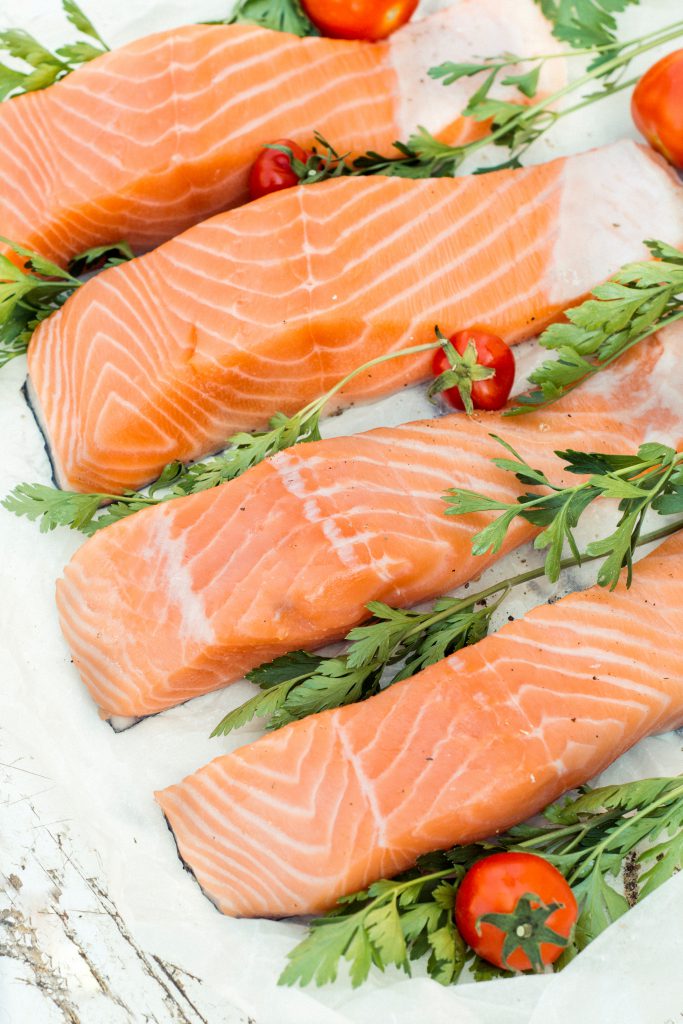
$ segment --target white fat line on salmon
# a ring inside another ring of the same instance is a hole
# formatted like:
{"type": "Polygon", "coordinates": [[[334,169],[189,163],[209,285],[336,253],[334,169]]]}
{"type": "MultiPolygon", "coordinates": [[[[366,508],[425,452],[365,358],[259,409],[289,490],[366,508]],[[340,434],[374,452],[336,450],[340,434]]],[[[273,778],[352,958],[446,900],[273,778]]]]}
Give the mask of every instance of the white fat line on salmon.
{"type": "MultiPolygon", "coordinates": [[[[440,264],[430,273],[417,276],[414,284],[407,288],[387,289],[387,300],[373,307],[372,314],[374,319],[397,304],[404,303],[407,298],[424,292],[426,287],[448,277],[456,268],[467,265],[477,256],[495,247],[500,237],[506,234],[510,226],[508,221],[504,219],[486,232],[476,231],[471,232],[472,241],[464,248],[459,248],[448,264],[440,264]]],[[[419,248],[412,248],[403,260],[394,262],[369,285],[354,294],[354,298],[395,277],[401,269],[410,269],[420,256],[452,236],[455,223],[459,233],[471,219],[477,224],[480,213],[496,203],[506,192],[515,192],[526,179],[535,177],[534,168],[527,168],[510,175],[496,192],[484,195],[481,202],[465,217],[458,217],[457,221],[448,221],[446,229],[432,237],[428,237],[419,248]]],[[[533,192],[531,197],[515,209],[515,223],[526,226],[527,221],[538,207],[543,207],[562,184],[558,171],[544,189],[533,192]]],[[[457,295],[458,303],[482,290],[488,290],[501,279],[500,253],[493,260],[493,267],[486,276],[474,278],[467,289],[459,289],[457,295]]],[[[534,234],[525,248],[515,253],[516,263],[537,252],[539,247],[539,237],[534,234]]],[[[497,316],[499,309],[519,301],[519,292],[515,291],[502,307],[486,308],[486,318],[497,316]]],[[[438,307],[421,304],[419,319],[432,318],[438,307]]],[[[448,198],[457,211],[459,194],[455,189],[448,198]]],[[[415,330],[418,321],[412,320],[407,333],[415,330]]],[[[552,228],[548,226],[541,237],[543,240],[552,228]]]]}
{"type": "MultiPolygon", "coordinates": [[[[253,857],[265,843],[265,837],[248,843],[246,837],[251,837],[256,830],[247,826],[237,831],[240,845],[228,842],[226,823],[231,821],[229,808],[224,809],[224,818],[211,818],[212,804],[199,789],[195,794],[196,803],[202,813],[195,813],[191,808],[179,805],[169,793],[167,811],[173,811],[182,820],[184,853],[180,855],[181,861],[192,872],[205,895],[219,908],[227,893],[243,890],[262,897],[270,891],[278,892],[287,897],[291,897],[293,892],[274,871],[261,877],[253,872],[248,861],[242,862],[238,860],[243,844],[253,846],[253,857]],[[213,881],[220,892],[209,893],[201,882],[213,881]],[[220,829],[222,838],[222,849],[217,851],[214,836],[220,829]],[[197,866],[202,870],[202,881],[197,876],[197,866]],[[230,870],[229,875],[224,869],[223,862],[230,870]],[[191,855],[193,863],[191,868],[188,862],[191,855]],[[236,883],[241,889],[235,888],[236,883]],[[229,858],[231,852],[234,858],[229,858]]],[[[278,860],[273,857],[273,870],[278,860]]]]}
{"type": "Polygon", "coordinates": [[[561,303],[582,291],[588,292],[604,276],[606,264],[612,274],[624,261],[624,251],[633,250],[633,259],[647,258],[647,251],[643,245],[643,238],[661,238],[673,246],[683,243],[683,205],[680,182],[673,171],[667,167],[662,159],[636,141],[625,141],[606,150],[592,150],[568,159],[562,170],[563,181],[558,222],[558,234],[547,274],[550,302],[561,303]],[[609,185],[598,203],[594,202],[594,187],[589,183],[602,177],[609,185]],[[623,203],[622,182],[628,186],[629,203],[623,203]]]}
{"type": "MultiPolygon", "coordinates": [[[[363,571],[367,566],[366,561],[361,561],[355,553],[354,548],[376,538],[377,531],[363,531],[344,538],[334,516],[328,516],[321,508],[316,499],[317,494],[312,495],[308,492],[301,470],[297,466],[296,460],[285,451],[275,456],[270,463],[277,473],[286,489],[293,495],[302,501],[302,510],[307,521],[313,525],[320,525],[333,550],[347,568],[363,571]]],[[[392,574],[388,570],[391,565],[399,564],[399,560],[391,558],[386,554],[372,563],[381,577],[387,581],[392,580],[392,574]]],[[[430,524],[430,530],[435,542],[446,548],[444,543],[438,539],[435,529],[430,524]]],[[[354,514],[358,514],[359,510],[353,509],[346,516],[350,523],[354,514]]],[[[406,494],[406,499],[415,504],[415,494],[406,494]]],[[[400,490],[381,489],[391,494],[401,495],[400,490]]],[[[334,493],[335,488],[329,488],[326,493],[334,493]]],[[[425,517],[430,518],[441,520],[438,516],[425,517]]],[[[430,493],[424,497],[434,497],[430,493]]]]}
{"type": "MultiPolygon", "coordinates": [[[[445,485],[452,480],[462,479],[471,487],[478,484],[483,488],[490,486],[491,443],[487,436],[481,439],[480,446],[487,446],[483,454],[471,447],[467,450],[468,465],[459,471],[452,451],[456,434],[452,427],[443,433],[446,441],[442,446],[414,441],[408,432],[415,426],[411,423],[388,429],[393,432],[404,431],[404,435],[399,440],[390,434],[382,435],[381,428],[368,436],[356,435],[354,441],[368,446],[368,454],[362,456],[357,450],[353,456],[354,466],[378,467],[379,475],[372,485],[371,494],[395,495],[410,499],[421,517],[428,513],[418,505],[418,500],[432,500],[440,514],[431,518],[440,523],[442,518],[440,498],[445,485]],[[426,478],[434,477],[434,489],[417,487],[413,480],[409,494],[404,486],[393,486],[383,483],[381,474],[388,476],[387,469],[403,475],[412,467],[399,455],[406,453],[418,454],[420,462],[412,466],[415,476],[421,483],[426,478]],[[374,458],[371,445],[387,446],[393,454],[374,458]],[[474,473],[475,464],[483,470],[481,476],[474,473]],[[446,468],[456,475],[445,479],[446,468]],[[423,459],[434,460],[435,466],[431,465],[423,459]],[[440,466],[436,460],[440,457],[444,460],[440,466]]],[[[279,453],[270,460],[270,464],[277,467],[286,455],[300,470],[292,468],[297,477],[298,491],[283,479],[288,491],[303,499],[309,497],[324,498],[350,493],[348,481],[319,488],[314,482],[309,490],[302,473],[313,476],[316,464],[326,465],[327,460],[317,456],[307,458],[308,452],[303,451],[296,462],[288,453],[279,453]]],[[[468,442],[476,443],[477,439],[468,435],[468,442]]],[[[367,502],[367,492],[362,499],[367,502]]]]}
{"type": "MultiPolygon", "coordinates": [[[[409,271],[424,254],[449,241],[456,225],[460,236],[469,223],[478,224],[483,214],[491,205],[509,192],[515,192],[526,178],[534,176],[534,168],[529,168],[509,176],[495,194],[486,193],[464,216],[459,212],[463,199],[474,186],[468,180],[460,179],[445,189],[443,198],[435,205],[427,206],[421,214],[399,225],[392,235],[383,235],[372,248],[363,250],[359,258],[340,267],[339,278],[351,274],[358,264],[366,263],[370,257],[375,257],[375,270],[382,262],[379,258],[383,251],[391,248],[391,242],[405,233],[412,241],[403,259],[385,261],[385,268],[380,274],[374,273],[363,285],[356,288],[351,297],[356,304],[361,296],[376,292],[379,286],[401,278],[402,271],[409,271]],[[453,207],[453,217],[443,216],[445,227],[434,236],[421,229],[422,224],[432,224],[441,212],[448,213],[448,207],[453,207]],[[419,238],[425,239],[417,248],[414,242],[419,238]]],[[[423,293],[427,285],[439,282],[478,254],[494,246],[499,236],[509,229],[509,224],[504,221],[483,236],[475,230],[471,232],[471,241],[465,249],[457,249],[449,263],[441,263],[428,275],[418,275],[411,287],[387,287],[387,301],[373,307],[372,316],[375,322],[379,313],[388,311],[397,303],[402,303],[410,296],[423,293]]],[[[560,179],[558,173],[544,190],[536,193],[515,211],[515,218],[521,220],[523,214],[531,214],[538,205],[542,205],[559,186],[560,179]]],[[[501,274],[499,261],[494,259],[494,269],[484,278],[475,280],[467,289],[458,291],[458,302],[498,280],[501,274]]],[[[438,306],[426,307],[421,303],[419,315],[410,321],[403,335],[403,339],[416,331],[418,324],[434,317],[438,306]]],[[[525,251],[516,254],[518,259],[524,258],[527,252],[536,252],[539,240],[533,235],[525,251]]],[[[412,192],[401,192],[404,203],[410,203],[412,192]]],[[[419,183],[418,187],[428,193],[427,183],[419,183]]],[[[372,220],[384,216],[383,206],[372,220]]]]}
{"type": "Polygon", "coordinates": [[[185,535],[180,533],[174,539],[171,535],[171,518],[164,509],[164,514],[159,514],[153,527],[149,547],[159,554],[165,563],[164,570],[168,598],[179,612],[181,617],[181,637],[197,643],[211,644],[215,638],[214,630],[208,618],[203,599],[194,588],[191,572],[185,561],[185,535]]]}
{"type": "MultiPolygon", "coordinates": [[[[98,705],[103,706],[114,696],[118,695],[118,687],[110,682],[111,668],[116,664],[109,654],[106,648],[86,642],[83,627],[83,621],[87,616],[88,606],[79,600],[73,582],[63,577],[62,585],[72,596],[70,608],[77,609],[77,614],[63,617],[62,630],[71,650],[78,652],[75,662],[79,671],[86,669],[91,680],[93,697],[98,705]]],[[[140,689],[134,682],[131,674],[131,684],[140,693],[140,689]]],[[[96,630],[91,628],[90,636],[96,635],[96,630]]]]}
{"type": "MultiPolygon", "coordinates": [[[[301,500],[303,513],[310,524],[322,526],[325,535],[334,551],[347,568],[360,570],[366,567],[365,562],[360,562],[352,549],[363,540],[358,534],[345,539],[333,516],[328,516],[314,499],[306,494],[306,485],[302,478],[301,471],[297,468],[295,460],[283,452],[271,459],[270,463],[291,495],[301,500]]],[[[365,538],[376,536],[369,534],[365,538]]]]}
{"type": "MultiPolygon", "coordinates": [[[[318,97],[322,99],[326,94],[336,99],[344,94],[344,90],[347,84],[364,77],[355,70],[350,73],[335,76],[335,80],[319,90],[318,97]]],[[[244,132],[241,124],[233,132],[221,135],[219,141],[207,153],[224,151],[231,141],[240,142],[244,137],[244,132]]],[[[353,96],[349,100],[336,106],[335,115],[342,115],[348,111],[354,112],[366,105],[370,111],[373,106],[373,101],[358,103],[353,96]]],[[[258,139],[257,131],[258,127],[272,125],[273,117],[270,107],[262,117],[252,117],[249,123],[250,135],[258,139]]],[[[310,97],[303,95],[296,104],[290,104],[290,114],[295,120],[298,115],[307,118],[306,108],[310,106],[310,97]]],[[[265,89],[251,89],[248,98],[255,98],[259,92],[272,92],[271,88],[265,89]]],[[[283,77],[291,77],[288,71],[283,77]]],[[[316,64],[323,63],[316,60],[316,64]]],[[[315,67],[315,63],[310,66],[315,67]]]]}
{"type": "MultiPolygon", "coordinates": [[[[505,635],[505,642],[512,650],[513,646],[522,650],[509,651],[506,658],[501,658],[501,662],[524,659],[523,648],[529,648],[528,663],[532,665],[538,665],[539,657],[551,655],[548,663],[552,664],[558,661],[564,665],[566,659],[571,657],[585,659],[596,657],[603,659],[589,665],[591,671],[605,673],[599,678],[602,683],[608,684],[619,679],[614,673],[618,666],[631,666],[633,662],[633,652],[628,652],[628,639],[619,628],[612,629],[602,628],[597,636],[593,629],[590,640],[598,643],[602,640],[614,646],[621,645],[627,649],[625,654],[618,653],[613,649],[609,649],[609,657],[605,656],[605,647],[582,643],[582,638],[586,638],[586,627],[590,622],[591,603],[587,603],[588,616],[575,624],[568,622],[563,627],[570,635],[564,643],[549,643],[536,636],[531,638],[521,635],[505,635]],[[576,634],[576,640],[572,639],[572,634],[576,634]]],[[[594,611],[597,616],[604,606],[596,602],[594,611]]],[[[633,646],[637,651],[640,646],[639,641],[634,641],[633,646]]],[[[593,588],[583,591],[575,591],[590,595],[593,588]]]]}
{"type": "Polygon", "coordinates": [[[368,808],[371,812],[376,825],[377,846],[388,848],[388,840],[386,828],[386,820],[381,811],[378,800],[372,781],[368,779],[362,767],[360,754],[353,751],[343,727],[336,717],[330,721],[343,749],[346,760],[352,767],[361,791],[366,799],[368,808]]]}
{"type": "MultiPolygon", "coordinates": [[[[268,783],[252,775],[249,781],[242,781],[235,775],[225,777],[227,786],[207,775],[192,786],[200,814],[190,807],[185,808],[185,814],[195,826],[197,837],[207,838],[201,845],[206,849],[211,867],[215,872],[224,863],[232,872],[233,862],[228,854],[239,856],[243,849],[253,850],[253,857],[271,863],[281,883],[283,874],[298,882],[310,880],[310,873],[305,867],[297,867],[297,862],[311,855],[324,855],[326,843],[311,844],[306,838],[308,821],[315,819],[318,812],[317,787],[311,794],[310,805],[289,809],[301,819],[301,829],[296,836],[277,827],[273,813],[282,809],[283,800],[266,792],[268,783]],[[286,860],[282,855],[283,848],[292,852],[292,860],[286,860]],[[235,838],[232,842],[227,839],[229,826],[235,838]],[[215,835],[221,835],[220,847],[215,844],[215,835]],[[253,807],[253,799],[257,799],[257,806],[253,807]]],[[[336,811],[342,805],[345,788],[342,784],[337,805],[332,810],[336,811]]],[[[321,771],[319,785],[323,785],[325,773],[321,771]]]]}

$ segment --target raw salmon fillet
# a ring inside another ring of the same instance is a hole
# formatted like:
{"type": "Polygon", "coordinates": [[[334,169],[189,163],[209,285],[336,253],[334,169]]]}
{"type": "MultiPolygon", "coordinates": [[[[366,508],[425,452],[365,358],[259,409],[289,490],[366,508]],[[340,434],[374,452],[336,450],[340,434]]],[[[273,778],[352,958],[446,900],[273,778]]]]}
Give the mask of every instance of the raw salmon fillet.
{"type": "MultiPolygon", "coordinates": [[[[297,37],[246,25],[218,26],[192,25],[148,36],[94,60],[49,89],[18,97],[0,107],[0,221],[3,235],[60,262],[89,247],[126,238],[138,252],[149,249],[212,214],[246,201],[248,170],[262,146],[285,135],[309,146],[317,129],[344,153],[374,150],[391,155],[394,140],[406,138],[421,123],[445,138],[466,139],[481,133],[482,126],[457,116],[482,80],[481,75],[449,89],[427,77],[428,68],[445,60],[471,61],[475,54],[560,52],[561,48],[532,0],[516,0],[514,18],[503,16],[499,0],[458,0],[450,9],[408,26],[384,44],[297,37]]],[[[564,62],[556,59],[540,88],[545,93],[564,84],[564,62]]],[[[506,98],[520,96],[505,87],[506,98]]]]}
{"type": "MultiPolygon", "coordinates": [[[[373,600],[403,607],[444,593],[478,574],[493,558],[470,554],[472,535],[488,521],[488,514],[447,518],[442,495],[451,486],[474,488],[500,500],[514,501],[520,489],[514,477],[489,463],[503,451],[489,432],[500,434],[535,465],[558,477],[555,447],[628,453],[648,438],[678,442],[683,436],[683,363],[680,359],[683,328],[675,325],[542,414],[504,421],[498,414],[457,415],[297,446],[216,489],[154,507],[104,529],[84,544],[68,564],[56,590],[60,619],[75,664],[91,694],[106,716],[145,716],[219,688],[274,657],[301,648],[312,649],[339,638],[369,615],[364,605],[373,600]]],[[[517,519],[503,550],[509,550],[534,535],[532,525],[517,519]]]]}
{"type": "Polygon", "coordinates": [[[361,704],[326,712],[286,727],[212,763],[156,796],[178,840],[179,852],[209,896],[223,912],[236,916],[279,917],[325,911],[340,897],[410,866],[421,853],[486,838],[531,816],[566,791],[588,781],[644,736],[683,725],[683,537],[680,533],[637,566],[632,587],[611,593],[597,587],[536,609],[487,638],[361,704]]]}
{"type": "MultiPolygon", "coordinates": [[[[97,276],[38,328],[28,355],[35,408],[44,427],[59,484],[69,489],[110,492],[138,487],[156,477],[172,459],[192,460],[222,448],[234,430],[261,428],[276,411],[294,412],[369,359],[386,352],[433,339],[435,322],[447,333],[467,326],[484,325],[514,343],[535,333],[624,263],[648,255],[642,240],[658,236],[674,244],[683,241],[683,192],[677,178],[651,150],[627,141],[541,166],[453,180],[345,179],[281,193],[203,223],[140,260],[97,276]]],[[[346,399],[379,396],[428,376],[430,353],[378,366],[347,389],[346,399]]]]}

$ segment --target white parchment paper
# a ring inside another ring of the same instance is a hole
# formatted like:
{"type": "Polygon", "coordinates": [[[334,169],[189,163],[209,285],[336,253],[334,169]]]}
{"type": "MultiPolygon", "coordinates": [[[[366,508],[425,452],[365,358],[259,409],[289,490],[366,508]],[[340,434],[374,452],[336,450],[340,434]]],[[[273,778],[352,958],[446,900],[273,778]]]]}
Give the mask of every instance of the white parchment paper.
{"type": "MultiPolygon", "coordinates": [[[[100,720],[72,665],[59,631],[53,597],[54,581],[82,538],[65,530],[42,536],[33,525],[0,509],[0,890],[0,1024],[73,1020],[86,1024],[137,1021],[218,1024],[455,1024],[669,1024],[683,1020],[683,878],[677,877],[605,933],[561,974],[443,989],[418,971],[410,980],[399,972],[377,973],[355,993],[344,980],[323,990],[282,990],[275,985],[287,952],[304,932],[294,923],[231,920],[218,914],[177,859],[174,842],[152,798],[152,791],[170,784],[222,752],[259,736],[253,725],[225,741],[208,740],[209,732],[223,714],[253,691],[245,682],[165,713],[117,735],[100,720]]],[[[18,359],[0,373],[0,495],[22,481],[49,481],[49,468],[41,437],[20,394],[26,364],[18,359]]],[[[231,1],[82,0],[106,39],[114,45],[159,28],[227,15],[231,1]]],[[[623,95],[565,122],[550,140],[537,144],[533,159],[545,159],[634,134],[623,95]]],[[[330,419],[325,432],[339,434],[434,414],[421,389],[330,419]]],[[[621,780],[683,771],[683,743],[675,734],[647,740],[611,768],[606,777],[621,780]]],[[[21,25],[50,44],[70,39],[57,0],[0,2],[0,26],[21,25]]],[[[680,0],[644,0],[621,18],[623,36],[648,31],[680,15],[680,0]]],[[[537,584],[510,602],[501,614],[518,614],[551,594],[537,584]]],[[[486,574],[509,575],[530,552],[526,549],[486,574]]],[[[521,370],[537,357],[533,344],[518,348],[521,370]]],[[[515,0],[500,0],[501,16],[514,17],[515,0]]],[[[426,0],[420,13],[448,4],[426,0]]]]}

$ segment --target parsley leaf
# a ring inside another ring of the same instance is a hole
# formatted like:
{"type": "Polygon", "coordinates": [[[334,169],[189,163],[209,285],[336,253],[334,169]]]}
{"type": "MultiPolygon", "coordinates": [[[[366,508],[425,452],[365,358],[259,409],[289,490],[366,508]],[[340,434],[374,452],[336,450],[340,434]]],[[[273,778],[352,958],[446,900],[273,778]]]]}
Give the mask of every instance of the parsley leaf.
{"type": "Polygon", "coordinates": [[[75,0],[62,0],[62,5],[68,20],[78,31],[99,43],[101,48],[105,51],[109,49],[107,45],[99,34],[91,21],[82,10],[75,2],[75,0]]]}
{"type": "Polygon", "coordinates": [[[299,0],[240,0],[231,18],[224,23],[230,24],[246,22],[277,31],[285,32],[300,36],[319,36],[320,32],[307,17],[299,0]]]}
{"type": "Polygon", "coordinates": [[[0,32],[0,50],[4,50],[9,56],[28,65],[32,70],[22,71],[0,64],[0,101],[25,93],[43,89],[69,74],[79,66],[101,55],[109,49],[93,25],[74,0],[62,0],[62,6],[70,23],[80,32],[95,41],[98,45],[83,40],[60,47],[53,53],[23,29],[11,29],[0,32]]]}
{"type": "Polygon", "coordinates": [[[68,272],[40,256],[0,236],[0,243],[11,246],[16,253],[25,260],[24,270],[4,255],[0,255],[0,367],[25,351],[37,324],[58,309],[81,283],[68,272]]]}
{"type": "Polygon", "coordinates": [[[65,491],[37,483],[18,485],[2,502],[3,507],[17,515],[39,522],[41,532],[49,532],[60,526],[66,526],[90,536],[99,529],[126,516],[156,503],[155,499],[149,499],[137,492],[128,492],[123,495],[93,494],[65,491]],[[113,502],[108,505],[104,515],[96,519],[95,515],[105,502],[113,502]]]}
{"type": "Polygon", "coordinates": [[[683,251],[656,240],[645,242],[655,260],[629,264],[620,269],[608,282],[595,288],[592,297],[566,313],[567,323],[554,323],[539,338],[540,345],[556,353],[556,358],[545,362],[531,374],[529,380],[536,387],[518,399],[518,405],[506,411],[503,415],[517,415],[549,405],[565,395],[614,361],[631,348],[665,326],[683,317],[683,251]]]}
{"type": "Polygon", "coordinates": [[[94,247],[79,254],[72,258],[69,263],[69,270],[75,277],[96,270],[103,270],[132,260],[135,254],[129,244],[123,240],[117,243],[94,247]]]}
{"type": "Polygon", "coordinates": [[[383,969],[392,964],[411,974],[410,962],[419,955],[428,954],[427,969],[431,977],[443,984],[449,984],[459,977],[465,961],[465,946],[453,922],[453,909],[457,884],[464,874],[463,866],[450,864],[443,856],[444,869],[427,874],[413,871],[394,881],[380,880],[364,891],[345,898],[330,915],[313,921],[309,935],[288,956],[289,962],[278,982],[283,985],[309,984],[314,981],[318,986],[336,981],[340,960],[349,961],[352,987],[356,987],[366,980],[373,964],[383,969]]]}
{"type": "Polygon", "coordinates": [[[645,514],[650,508],[662,514],[683,508],[683,455],[664,445],[644,444],[635,456],[610,456],[602,453],[556,452],[573,473],[591,472],[588,480],[571,488],[553,485],[541,471],[533,469],[515,452],[516,460],[495,459],[494,464],[513,473],[524,483],[533,482],[546,488],[546,493],[528,492],[521,494],[515,503],[498,502],[476,492],[457,488],[451,490],[443,497],[447,504],[446,515],[462,515],[493,510],[502,513],[474,536],[472,547],[473,554],[499,551],[511,524],[518,516],[544,529],[535,539],[536,549],[548,549],[544,567],[546,575],[554,582],[559,576],[563,546],[567,542],[577,562],[581,560],[573,532],[586,508],[597,499],[617,499],[621,516],[613,533],[588,545],[586,553],[591,557],[605,557],[597,576],[599,585],[615,589],[623,567],[627,567],[627,587],[631,584],[633,551],[638,542],[645,514]]]}
{"type": "Polygon", "coordinates": [[[274,729],[328,709],[343,706],[369,698],[379,692],[385,673],[389,673],[388,685],[410,676],[487,634],[491,617],[508,590],[506,582],[497,585],[485,595],[476,594],[463,599],[443,598],[436,602],[432,611],[425,613],[392,608],[376,601],[367,606],[376,621],[353,629],[346,638],[350,646],[344,655],[330,657],[314,656],[302,651],[281,657],[247,674],[247,678],[261,687],[262,692],[224,717],[211,736],[227,735],[255,716],[266,718],[267,728],[274,729]],[[503,592],[494,603],[486,606],[486,597],[503,592]]]}

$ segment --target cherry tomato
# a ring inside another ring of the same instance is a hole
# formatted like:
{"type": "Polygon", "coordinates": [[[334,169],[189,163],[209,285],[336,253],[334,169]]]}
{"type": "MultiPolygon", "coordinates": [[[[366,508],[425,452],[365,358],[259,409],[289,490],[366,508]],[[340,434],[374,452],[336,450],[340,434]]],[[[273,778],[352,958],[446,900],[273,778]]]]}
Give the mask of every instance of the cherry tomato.
{"type": "Polygon", "coordinates": [[[494,854],[479,861],[467,872],[457,892],[455,907],[455,920],[462,937],[480,957],[502,968],[520,971],[534,969],[538,971],[558,958],[567,944],[578,915],[577,903],[570,887],[559,871],[544,858],[532,854],[511,852],[494,854]]]}
{"type": "MultiPolygon", "coordinates": [[[[252,166],[249,181],[250,194],[252,199],[257,199],[270,193],[289,188],[298,184],[300,180],[292,168],[289,156],[277,149],[265,147],[260,153],[252,166]]],[[[301,146],[289,139],[280,139],[270,145],[278,145],[288,147],[296,159],[305,164],[310,156],[301,146]]]]}
{"type": "MultiPolygon", "coordinates": [[[[495,376],[482,381],[474,381],[472,385],[472,401],[475,408],[486,410],[499,410],[506,404],[515,378],[515,360],[511,348],[498,336],[481,330],[465,330],[452,335],[450,340],[458,353],[463,356],[469,344],[474,343],[477,354],[477,361],[480,365],[495,369],[495,376]]],[[[435,354],[433,362],[433,372],[436,377],[452,368],[444,349],[438,349],[435,354]]],[[[441,392],[445,399],[453,408],[464,410],[465,406],[457,386],[441,392]]]]}
{"type": "Polygon", "coordinates": [[[633,94],[631,108],[633,118],[637,127],[654,148],[661,152],[676,168],[683,169],[683,48],[668,55],[653,65],[639,81],[633,94]]]}
{"type": "Polygon", "coordinates": [[[418,5],[418,0],[303,0],[303,6],[308,16],[324,35],[336,38],[368,40],[373,41],[385,38],[409,21],[418,5]]]}

